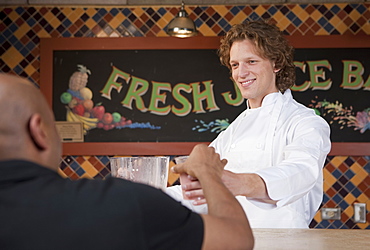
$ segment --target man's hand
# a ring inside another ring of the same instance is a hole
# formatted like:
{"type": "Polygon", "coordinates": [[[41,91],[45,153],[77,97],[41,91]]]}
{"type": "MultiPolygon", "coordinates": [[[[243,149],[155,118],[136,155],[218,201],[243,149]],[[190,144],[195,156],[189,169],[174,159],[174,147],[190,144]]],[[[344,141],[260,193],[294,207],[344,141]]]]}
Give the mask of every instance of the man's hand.
{"type": "Polygon", "coordinates": [[[180,179],[181,187],[183,190],[183,195],[189,200],[193,200],[192,204],[193,203],[195,205],[201,205],[206,204],[206,200],[204,197],[203,191],[200,181],[195,178],[189,175],[188,175],[187,179],[188,177],[190,180],[190,182],[185,182],[187,183],[183,184],[180,179]]]}
{"type": "MultiPolygon", "coordinates": [[[[193,204],[196,205],[201,205],[206,203],[203,192],[200,182],[195,179],[190,182],[191,183],[187,183],[184,185],[182,184],[181,186],[184,191],[186,198],[190,200],[194,200],[193,204]]],[[[222,179],[225,185],[231,192],[234,196],[241,194],[244,187],[244,184],[240,177],[242,176],[226,170],[223,170],[222,179]]]]}
{"type": "MultiPolygon", "coordinates": [[[[231,192],[234,196],[240,195],[244,192],[241,191],[245,188],[245,183],[243,183],[243,180],[242,175],[238,174],[225,170],[223,170],[222,179],[225,185],[231,192]]],[[[195,179],[188,183],[184,184],[186,185],[182,185],[182,189],[184,190],[186,198],[190,200],[194,200],[193,204],[196,205],[201,205],[206,203],[203,192],[200,182],[195,179]]]]}
{"type": "Polygon", "coordinates": [[[203,144],[203,145],[196,145],[186,161],[177,165],[172,168],[173,172],[181,174],[187,174],[197,179],[192,181],[184,186],[188,190],[193,190],[188,192],[200,193],[201,200],[196,200],[197,203],[201,202],[203,195],[207,199],[208,209],[208,214],[201,214],[204,224],[204,234],[203,249],[252,249],[254,242],[253,235],[248,220],[242,207],[225,185],[222,180],[224,168],[227,162],[226,160],[220,160],[220,157],[213,148],[203,144]]]}
{"type": "MultiPolygon", "coordinates": [[[[174,166],[172,169],[173,172],[178,174],[185,173],[197,179],[201,182],[202,178],[210,178],[214,176],[221,178],[223,169],[227,162],[227,160],[220,160],[220,156],[215,152],[214,148],[208,146],[204,144],[197,144],[193,149],[187,160],[183,163],[174,166]]],[[[196,188],[201,188],[200,183],[194,182],[189,189],[196,188]]]]}
{"type": "MultiPolygon", "coordinates": [[[[222,180],[225,185],[230,191],[234,196],[243,195],[241,196],[251,197],[267,203],[276,204],[276,201],[272,201],[268,196],[264,181],[256,174],[251,173],[239,174],[234,173],[227,170],[223,170],[222,175],[222,180]]],[[[186,198],[190,200],[194,200],[193,203],[195,205],[202,205],[208,203],[204,197],[204,193],[201,185],[199,181],[195,180],[187,184],[182,186],[184,190],[186,198]]]]}
{"type": "Polygon", "coordinates": [[[201,205],[206,203],[206,201],[201,184],[200,179],[205,177],[210,178],[215,175],[221,178],[223,169],[227,162],[226,160],[220,160],[219,154],[215,153],[214,148],[207,146],[203,144],[198,144],[200,145],[195,146],[193,150],[186,161],[182,163],[175,165],[172,169],[173,172],[181,174],[186,174],[191,181],[184,184],[182,182],[181,186],[187,199],[192,200],[194,205],[201,205]]]}
{"type": "Polygon", "coordinates": [[[187,160],[183,163],[176,165],[172,167],[172,171],[177,174],[186,173],[200,180],[203,178],[209,178],[209,175],[214,176],[216,175],[221,178],[223,170],[228,160],[220,160],[220,155],[215,152],[215,149],[204,144],[199,144],[194,147],[189,156],[187,160]]]}

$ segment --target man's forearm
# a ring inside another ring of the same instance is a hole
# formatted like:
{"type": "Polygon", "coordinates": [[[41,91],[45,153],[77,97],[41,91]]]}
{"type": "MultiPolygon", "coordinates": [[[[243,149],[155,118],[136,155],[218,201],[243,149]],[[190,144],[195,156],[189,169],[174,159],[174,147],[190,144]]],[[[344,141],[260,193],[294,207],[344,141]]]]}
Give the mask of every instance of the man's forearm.
{"type": "Polygon", "coordinates": [[[206,198],[208,206],[208,213],[215,216],[224,217],[232,217],[234,216],[242,219],[246,218],[244,211],[237,200],[236,200],[234,196],[227,188],[220,178],[212,178],[212,176],[208,176],[199,180],[202,184],[205,198],[206,198]]]}
{"type": "Polygon", "coordinates": [[[224,249],[228,248],[233,249],[253,249],[254,241],[252,232],[250,227],[249,222],[243,209],[232,193],[227,189],[225,185],[219,177],[208,176],[208,178],[201,178],[200,181],[204,189],[204,194],[208,204],[208,215],[202,215],[205,221],[205,234],[203,248],[206,249],[224,249]]]}
{"type": "Polygon", "coordinates": [[[202,144],[194,147],[188,159],[184,163],[176,165],[172,168],[175,173],[186,173],[198,179],[203,188],[202,192],[208,201],[208,214],[201,214],[204,222],[204,236],[202,248],[207,249],[252,249],[254,244],[253,235],[247,218],[241,206],[232,193],[226,187],[221,178],[223,169],[227,162],[226,160],[220,160],[219,155],[215,153],[214,149],[202,144]]]}
{"type": "Polygon", "coordinates": [[[267,189],[265,183],[262,178],[258,175],[252,173],[238,174],[228,171],[224,171],[222,178],[223,181],[227,187],[235,196],[239,195],[244,196],[251,198],[263,200],[271,200],[268,194],[267,189]]]}

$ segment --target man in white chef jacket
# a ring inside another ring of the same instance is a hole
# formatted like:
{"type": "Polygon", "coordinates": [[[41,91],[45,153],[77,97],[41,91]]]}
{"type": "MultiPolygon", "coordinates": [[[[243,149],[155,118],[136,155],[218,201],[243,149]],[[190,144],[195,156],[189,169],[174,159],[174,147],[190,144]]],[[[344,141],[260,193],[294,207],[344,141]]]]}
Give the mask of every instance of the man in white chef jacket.
{"type": "MultiPolygon", "coordinates": [[[[233,26],[222,40],[219,52],[221,62],[230,69],[233,79],[246,101],[247,107],[210,145],[224,158],[228,160],[222,179],[231,192],[235,195],[247,214],[252,228],[307,228],[318,209],[321,203],[323,194],[323,178],[322,169],[331,146],[330,137],[330,129],[326,121],[319,116],[312,110],[295,101],[289,88],[295,83],[295,67],[293,61],[293,49],[276,26],[262,21],[253,21],[233,26]]],[[[167,189],[167,193],[195,211],[202,213],[207,213],[206,201],[203,197],[203,191],[198,180],[184,186],[186,196],[184,200],[180,186],[174,186],[167,189]]]]}

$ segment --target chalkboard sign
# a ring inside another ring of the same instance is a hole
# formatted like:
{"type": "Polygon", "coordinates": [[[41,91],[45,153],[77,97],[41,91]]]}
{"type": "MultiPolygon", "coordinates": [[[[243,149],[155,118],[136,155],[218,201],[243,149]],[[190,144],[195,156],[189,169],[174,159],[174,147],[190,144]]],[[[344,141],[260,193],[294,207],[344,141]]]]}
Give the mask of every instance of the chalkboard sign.
{"type": "Polygon", "coordinates": [[[56,115],[56,120],[66,120],[66,109],[59,97],[68,90],[69,77],[77,70],[77,65],[85,65],[91,72],[88,78],[87,87],[92,90],[94,104],[100,103],[107,113],[117,113],[131,121],[130,125],[123,126],[119,124],[111,129],[98,128],[87,131],[84,142],[204,142],[213,140],[218,134],[204,125],[219,120],[232,121],[245,107],[244,101],[240,102],[235,106],[228,104],[222,96],[226,93],[236,95],[226,67],[221,66],[215,50],[124,50],[94,51],[90,50],[78,51],[54,51],[53,102],[53,109],[56,115]]]}
{"type": "Polygon", "coordinates": [[[306,48],[304,49],[296,49],[295,57],[297,77],[296,84],[293,88],[293,94],[296,100],[305,105],[316,109],[317,113],[326,119],[331,127],[331,142],[370,142],[370,61],[367,55],[370,55],[370,48],[332,48],[320,49],[306,48]]]}
{"type": "MultiPolygon", "coordinates": [[[[202,38],[193,39],[155,38],[131,38],[109,39],[86,38],[80,39],[41,39],[41,77],[46,69],[42,62],[46,57],[51,64],[48,67],[50,71],[43,79],[49,79],[47,88],[41,81],[41,88],[49,98],[57,121],[70,121],[80,118],[85,124],[84,145],[101,144],[119,145],[122,153],[122,146],[153,145],[157,144],[168,147],[185,143],[191,146],[200,142],[210,142],[235,119],[237,115],[245,109],[245,102],[231,80],[228,69],[220,64],[217,54],[219,38],[202,38]]],[[[340,47],[328,48],[327,46],[301,47],[296,45],[295,59],[297,75],[296,85],[292,88],[295,99],[305,105],[313,108],[330,123],[332,131],[331,138],[333,143],[368,143],[370,139],[369,119],[370,103],[369,98],[370,82],[369,77],[370,63],[366,55],[370,54],[370,48],[360,45],[353,48],[340,47]]],[[[164,152],[162,147],[162,151],[149,151],[154,154],[164,152]]]]}

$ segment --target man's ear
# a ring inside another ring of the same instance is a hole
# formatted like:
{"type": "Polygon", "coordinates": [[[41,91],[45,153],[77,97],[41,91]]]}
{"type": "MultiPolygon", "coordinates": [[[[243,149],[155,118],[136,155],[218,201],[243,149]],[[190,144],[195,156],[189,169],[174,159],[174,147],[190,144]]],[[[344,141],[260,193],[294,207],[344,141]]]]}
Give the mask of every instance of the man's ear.
{"type": "Polygon", "coordinates": [[[45,150],[46,149],[48,145],[47,141],[47,137],[43,129],[42,123],[43,124],[42,118],[40,114],[37,113],[32,115],[29,121],[29,132],[32,140],[36,147],[41,150],[45,150]]]}
{"type": "Polygon", "coordinates": [[[273,66],[274,70],[273,69],[274,73],[276,73],[278,72],[282,69],[277,69],[276,66],[275,62],[273,62],[273,66]]]}

